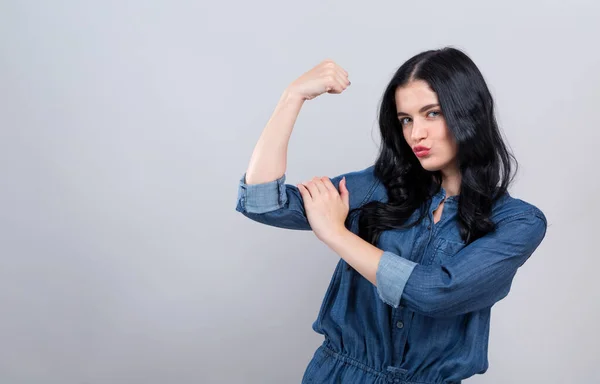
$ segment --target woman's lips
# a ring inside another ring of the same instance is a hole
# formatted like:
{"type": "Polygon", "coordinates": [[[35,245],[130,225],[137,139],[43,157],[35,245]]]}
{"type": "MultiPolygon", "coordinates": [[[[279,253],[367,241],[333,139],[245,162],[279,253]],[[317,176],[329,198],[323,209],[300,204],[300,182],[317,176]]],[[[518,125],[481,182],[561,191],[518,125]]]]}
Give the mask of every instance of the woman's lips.
{"type": "Polygon", "coordinates": [[[425,147],[419,146],[418,146],[413,149],[413,150],[416,156],[419,157],[424,157],[428,155],[430,151],[430,149],[425,147]]]}

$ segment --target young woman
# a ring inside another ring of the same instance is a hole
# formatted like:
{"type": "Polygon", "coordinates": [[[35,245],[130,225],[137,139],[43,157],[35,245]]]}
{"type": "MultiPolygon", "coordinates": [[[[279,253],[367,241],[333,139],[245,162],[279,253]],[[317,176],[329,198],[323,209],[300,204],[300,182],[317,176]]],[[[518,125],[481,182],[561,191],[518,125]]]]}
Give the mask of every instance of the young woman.
{"type": "Polygon", "coordinates": [[[240,180],[236,210],[255,221],[277,227],[312,231],[340,257],[313,328],[325,337],[303,375],[302,383],[416,383],[420,384],[455,383],[486,370],[491,307],[508,294],[517,269],[529,258],[545,236],[547,223],[544,214],[535,206],[508,194],[507,189],[514,175],[514,158],[507,149],[495,120],[493,99],[480,71],[466,54],[454,48],[447,48],[425,51],[409,59],[397,70],[383,94],[379,117],[381,148],[375,164],[333,178],[317,177],[298,185],[285,184],[287,145],[296,119],[303,103],[323,93],[341,93],[349,86],[348,73],[334,62],[327,59],[291,83],[285,91],[254,149],[248,169],[240,180]]]}

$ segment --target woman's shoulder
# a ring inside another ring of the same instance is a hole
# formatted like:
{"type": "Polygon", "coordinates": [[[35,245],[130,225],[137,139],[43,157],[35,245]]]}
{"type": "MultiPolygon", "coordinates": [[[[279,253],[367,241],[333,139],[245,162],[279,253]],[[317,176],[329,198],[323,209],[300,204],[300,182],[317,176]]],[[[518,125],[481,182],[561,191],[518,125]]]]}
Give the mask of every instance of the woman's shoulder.
{"type": "Polygon", "coordinates": [[[334,185],[341,181],[342,177],[346,177],[347,185],[349,191],[352,187],[360,189],[367,189],[371,191],[371,192],[380,184],[380,180],[376,176],[374,171],[375,165],[368,165],[339,175],[332,179],[334,185]]]}
{"type": "Polygon", "coordinates": [[[526,216],[537,217],[545,223],[547,223],[546,216],[540,208],[532,203],[512,196],[508,193],[496,201],[492,209],[492,220],[497,223],[511,220],[526,216]]]}
{"type": "Polygon", "coordinates": [[[351,178],[359,179],[366,182],[375,182],[377,179],[374,172],[375,166],[374,164],[370,164],[372,165],[364,166],[339,176],[353,177],[351,178]]]}
{"type": "Polygon", "coordinates": [[[363,204],[368,201],[372,200],[380,184],[379,180],[375,175],[374,171],[375,165],[367,165],[330,178],[333,184],[338,189],[340,181],[345,177],[346,181],[346,186],[350,193],[350,204],[351,206],[363,204]]]}

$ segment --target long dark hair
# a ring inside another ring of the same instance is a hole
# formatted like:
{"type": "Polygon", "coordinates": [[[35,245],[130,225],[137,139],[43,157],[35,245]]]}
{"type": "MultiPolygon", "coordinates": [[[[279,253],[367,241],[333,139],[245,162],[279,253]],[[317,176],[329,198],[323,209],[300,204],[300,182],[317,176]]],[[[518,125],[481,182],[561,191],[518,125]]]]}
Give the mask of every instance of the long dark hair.
{"type": "MultiPolygon", "coordinates": [[[[417,54],[400,66],[387,86],[380,103],[379,122],[381,137],[380,151],[373,171],[387,189],[388,202],[372,201],[354,210],[359,210],[359,236],[375,245],[384,230],[410,227],[420,222],[427,215],[426,202],[441,189],[441,171],[431,172],[423,169],[405,140],[396,111],[395,94],[397,88],[415,80],[424,80],[436,94],[446,123],[458,146],[457,158],[461,177],[460,194],[458,198],[458,222],[462,240],[467,244],[494,230],[496,226],[490,218],[494,201],[503,197],[514,177],[511,159],[516,172],[517,162],[504,143],[494,115],[494,101],[481,73],[473,61],[464,53],[456,48],[446,47],[436,50],[430,50],[417,54]],[[420,212],[417,220],[407,221],[418,208],[420,212]]],[[[357,212],[350,212],[349,218],[357,212]]]]}

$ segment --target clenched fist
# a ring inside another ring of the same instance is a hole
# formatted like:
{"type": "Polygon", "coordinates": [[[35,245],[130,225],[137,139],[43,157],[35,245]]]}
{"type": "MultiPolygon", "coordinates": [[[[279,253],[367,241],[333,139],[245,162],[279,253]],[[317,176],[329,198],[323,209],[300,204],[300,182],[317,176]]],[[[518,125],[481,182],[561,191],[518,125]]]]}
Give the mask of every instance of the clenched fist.
{"type": "Polygon", "coordinates": [[[305,100],[310,100],[324,93],[337,94],[341,93],[351,84],[348,78],[348,73],[333,61],[329,59],[326,59],[291,83],[287,88],[289,92],[296,94],[305,100]]]}

